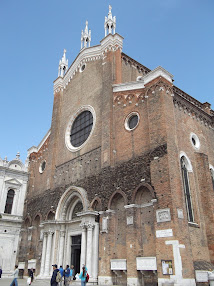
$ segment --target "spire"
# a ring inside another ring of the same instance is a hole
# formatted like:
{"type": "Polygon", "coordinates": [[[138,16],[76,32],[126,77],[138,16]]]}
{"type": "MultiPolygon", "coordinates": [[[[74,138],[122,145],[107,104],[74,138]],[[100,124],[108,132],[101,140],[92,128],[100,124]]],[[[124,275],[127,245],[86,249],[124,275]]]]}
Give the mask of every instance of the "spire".
{"type": "Polygon", "coordinates": [[[17,152],[16,157],[17,160],[20,160],[20,152],[17,152]]]}
{"type": "Polygon", "coordinates": [[[109,7],[108,17],[105,17],[105,21],[104,25],[105,31],[105,36],[107,36],[107,34],[115,34],[116,24],[116,16],[112,17],[112,11],[111,13],[112,8],[110,4],[109,7]]]}
{"type": "Polygon", "coordinates": [[[68,59],[66,59],[66,49],[64,49],[64,53],[61,60],[59,61],[58,76],[59,78],[59,76],[64,77],[65,74],[68,68],[68,59]]]}
{"type": "Polygon", "coordinates": [[[84,48],[90,47],[91,37],[91,30],[88,30],[88,21],[86,21],[86,24],[84,32],[83,31],[82,29],[81,38],[81,49],[84,48]]]}

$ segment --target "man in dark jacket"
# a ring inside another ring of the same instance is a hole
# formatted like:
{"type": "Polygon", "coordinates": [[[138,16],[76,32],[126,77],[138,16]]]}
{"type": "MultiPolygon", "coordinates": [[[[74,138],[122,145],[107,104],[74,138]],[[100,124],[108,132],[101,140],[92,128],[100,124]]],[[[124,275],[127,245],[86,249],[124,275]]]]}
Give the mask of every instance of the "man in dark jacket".
{"type": "Polygon", "coordinates": [[[57,283],[56,280],[57,273],[59,270],[58,268],[57,270],[57,265],[55,264],[51,266],[53,266],[53,272],[51,280],[51,286],[57,286],[58,285],[58,281],[57,283]]]}

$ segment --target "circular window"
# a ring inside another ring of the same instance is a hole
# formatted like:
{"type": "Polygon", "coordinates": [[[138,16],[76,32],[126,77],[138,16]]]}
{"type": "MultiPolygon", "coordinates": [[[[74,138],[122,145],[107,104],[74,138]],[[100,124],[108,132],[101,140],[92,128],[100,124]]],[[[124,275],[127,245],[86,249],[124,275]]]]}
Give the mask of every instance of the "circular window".
{"type": "Polygon", "coordinates": [[[190,141],[192,145],[195,149],[199,149],[200,147],[200,143],[199,139],[197,135],[193,133],[191,133],[190,136],[190,141]]]}
{"type": "Polygon", "coordinates": [[[139,117],[138,113],[134,112],[131,112],[133,113],[129,114],[125,121],[125,128],[130,131],[135,129],[137,126],[139,122],[139,117]]]}
{"type": "Polygon", "coordinates": [[[91,135],[95,125],[95,114],[94,109],[90,106],[83,106],[77,111],[75,115],[71,118],[66,130],[65,138],[65,142],[68,149],[73,152],[77,151],[82,148],[91,135]]]}
{"type": "Polygon", "coordinates": [[[43,173],[45,169],[46,165],[46,161],[44,161],[40,164],[39,171],[41,173],[43,173]]]}
{"type": "Polygon", "coordinates": [[[93,124],[93,116],[91,112],[89,111],[84,111],[79,115],[78,115],[76,119],[75,119],[71,129],[70,140],[72,146],[77,147],[81,146],[87,139],[89,137],[93,124]]]}

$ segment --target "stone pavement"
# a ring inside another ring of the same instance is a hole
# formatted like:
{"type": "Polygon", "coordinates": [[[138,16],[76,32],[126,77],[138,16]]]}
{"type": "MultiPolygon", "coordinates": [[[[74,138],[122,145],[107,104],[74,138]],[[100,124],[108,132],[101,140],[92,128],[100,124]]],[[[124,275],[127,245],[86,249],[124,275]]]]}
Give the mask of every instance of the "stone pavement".
{"type": "MultiPolygon", "coordinates": [[[[49,286],[50,284],[50,279],[37,279],[39,280],[35,280],[32,284],[32,286],[49,286]]],[[[13,278],[3,278],[1,279],[0,280],[0,286],[10,286],[11,282],[12,282],[13,278]]],[[[27,278],[23,278],[25,279],[18,279],[18,286],[27,286],[27,278]]],[[[80,286],[81,284],[81,282],[79,281],[75,281],[71,283],[70,286],[80,286]]],[[[88,283],[88,286],[93,285],[89,283],[88,283]]]]}
{"type": "MultiPolygon", "coordinates": [[[[32,283],[32,286],[45,286],[50,285],[50,280],[34,280],[36,281],[32,283]]],[[[0,286],[9,286],[13,279],[14,278],[4,278],[0,279],[0,286]]],[[[27,286],[27,279],[23,278],[25,279],[18,279],[18,286],[27,286]]]]}

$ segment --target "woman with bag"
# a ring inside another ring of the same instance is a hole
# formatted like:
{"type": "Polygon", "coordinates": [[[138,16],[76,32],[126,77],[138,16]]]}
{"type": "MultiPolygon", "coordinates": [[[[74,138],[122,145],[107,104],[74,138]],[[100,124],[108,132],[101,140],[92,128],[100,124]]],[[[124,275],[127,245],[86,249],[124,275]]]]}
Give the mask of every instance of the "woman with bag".
{"type": "Polygon", "coordinates": [[[87,272],[87,269],[84,265],[82,268],[82,271],[79,277],[81,280],[81,286],[86,286],[86,282],[88,282],[89,276],[87,272]]]}

